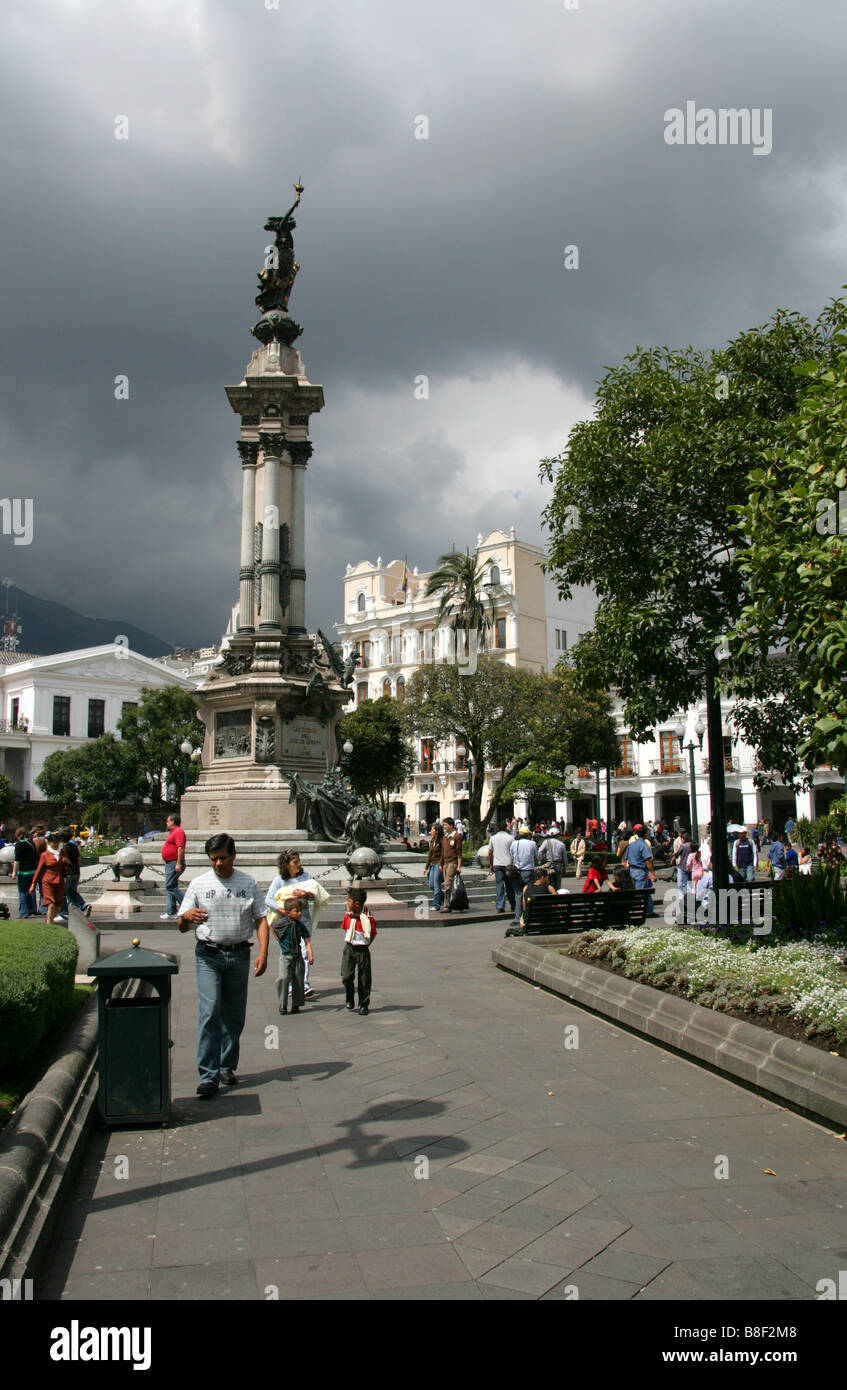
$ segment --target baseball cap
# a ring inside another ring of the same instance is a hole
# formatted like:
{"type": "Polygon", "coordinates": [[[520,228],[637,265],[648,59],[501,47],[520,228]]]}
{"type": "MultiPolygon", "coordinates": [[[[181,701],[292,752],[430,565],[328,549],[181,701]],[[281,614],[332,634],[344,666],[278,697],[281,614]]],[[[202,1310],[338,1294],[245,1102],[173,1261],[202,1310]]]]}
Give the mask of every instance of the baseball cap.
{"type": "Polygon", "coordinates": [[[639,822],[632,827],[635,832],[644,828],[643,824],[639,822]]]}

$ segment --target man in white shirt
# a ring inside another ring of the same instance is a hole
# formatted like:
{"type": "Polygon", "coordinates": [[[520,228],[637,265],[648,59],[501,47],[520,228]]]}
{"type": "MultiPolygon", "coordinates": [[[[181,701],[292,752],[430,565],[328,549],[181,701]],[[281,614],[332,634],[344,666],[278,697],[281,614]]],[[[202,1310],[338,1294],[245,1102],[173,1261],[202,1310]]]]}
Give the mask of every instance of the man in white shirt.
{"type": "Polygon", "coordinates": [[[259,947],[253,974],[261,977],[267,966],[269,932],[263,891],[252,877],[234,868],[235,844],[230,835],[220,834],[211,837],[204,846],[212,869],[192,881],[182,901],[177,922],[180,932],[195,928],[199,1019],[198,1036],[198,1068],[201,1078],[196,1095],[209,1100],[219,1091],[219,1085],[232,1086],[238,1083],[235,1074],[239,1059],[240,1037],[245,1023],[251,947],[255,924],[259,947]]]}
{"type": "Polygon", "coordinates": [[[496,912],[504,913],[507,898],[513,915],[515,910],[515,891],[512,876],[513,861],[510,850],[515,837],[511,831],[501,830],[492,835],[488,845],[488,854],[489,870],[494,872],[496,888],[496,912]]]}
{"type": "Polygon", "coordinates": [[[537,862],[537,847],[528,829],[524,826],[510,847],[510,852],[514,865],[518,872],[520,881],[514,885],[516,892],[516,899],[514,925],[519,925],[522,909],[521,895],[524,887],[532,881],[537,862]]]}

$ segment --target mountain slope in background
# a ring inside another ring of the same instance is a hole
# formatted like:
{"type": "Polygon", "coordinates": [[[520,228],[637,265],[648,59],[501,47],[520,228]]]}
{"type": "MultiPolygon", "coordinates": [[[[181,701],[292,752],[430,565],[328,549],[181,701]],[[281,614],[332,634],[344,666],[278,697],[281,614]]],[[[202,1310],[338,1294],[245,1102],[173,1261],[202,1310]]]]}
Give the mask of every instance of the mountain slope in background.
{"type": "MultiPolygon", "coordinates": [[[[60,603],[31,595],[14,586],[8,591],[8,614],[18,614],[22,628],[19,641],[19,650],[35,655],[46,655],[83,648],[111,644],[119,634],[125,637],[131,650],[148,657],[166,656],[173,652],[173,646],[130,623],[117,619],[88,618],[60,603]]],[[[6,596],[0,592],[0,623],[5,620],[6,596]]]]}

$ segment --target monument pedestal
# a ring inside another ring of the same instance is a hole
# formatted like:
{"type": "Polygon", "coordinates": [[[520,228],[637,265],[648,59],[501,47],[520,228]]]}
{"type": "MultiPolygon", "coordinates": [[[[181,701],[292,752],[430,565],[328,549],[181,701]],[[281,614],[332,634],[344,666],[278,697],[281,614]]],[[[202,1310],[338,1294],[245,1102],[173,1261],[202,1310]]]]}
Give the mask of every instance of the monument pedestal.
{"type": "Polygon", "coordinates": [[[359,886],[367,892],[366,908],[372,909],[391,908],[393,916],[402,915],[414,916],[413,912],[405,902],[392,896],[388,891],[383,880],[376,878],[351,880],[348,874],[344,873],[339,877],[338,884],[344,890],[359,886]]]}
{"type": "Polygon", "coordinates": [[[108,884],[99,897],[92,904],[93,910],[99,915],[103,912],[120,918],[142,910],[148,905],[145,901],[146,895],[156,892],[156,886],[152,883],[133,878],[121,878],[108,884]]]}

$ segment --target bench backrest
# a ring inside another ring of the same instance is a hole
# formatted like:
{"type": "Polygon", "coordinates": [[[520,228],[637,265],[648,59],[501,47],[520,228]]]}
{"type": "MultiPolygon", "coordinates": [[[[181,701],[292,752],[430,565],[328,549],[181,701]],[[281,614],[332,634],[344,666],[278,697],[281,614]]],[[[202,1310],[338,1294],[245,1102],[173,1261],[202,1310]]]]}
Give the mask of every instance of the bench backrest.
{"type": "Polygon", "coordinates": [[[646,919],[647,904],[650,894],[649,890],[635,890],[624,892],[608,892],[550,895],[533,897],[528,901],[524,915],[525,934],[551,934],[559,931],[582,930],[605,927],[643,925],[646,919]]]}

